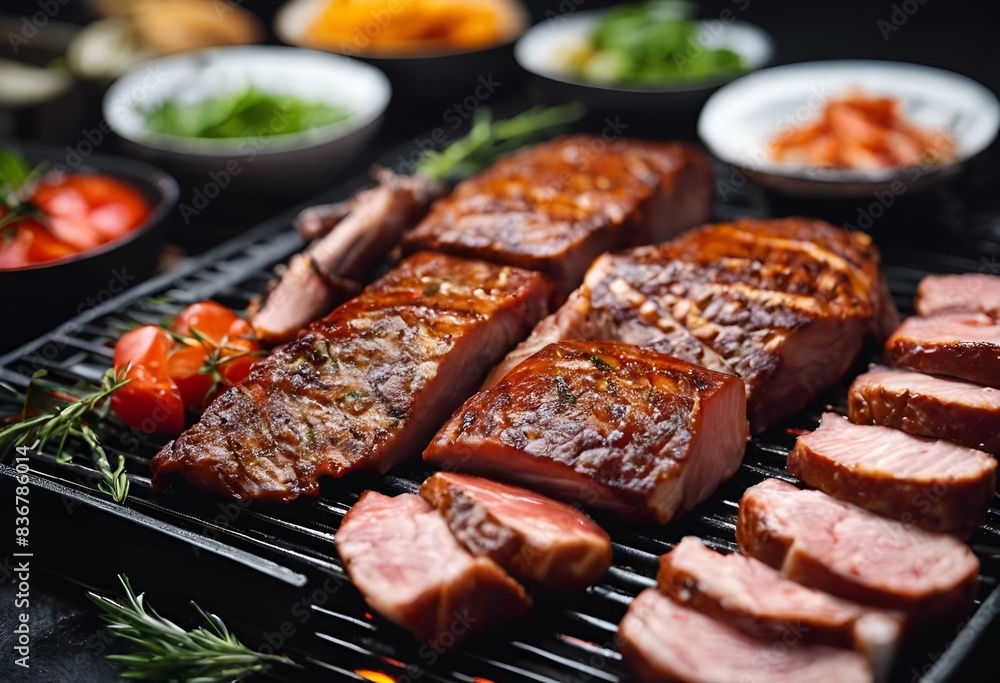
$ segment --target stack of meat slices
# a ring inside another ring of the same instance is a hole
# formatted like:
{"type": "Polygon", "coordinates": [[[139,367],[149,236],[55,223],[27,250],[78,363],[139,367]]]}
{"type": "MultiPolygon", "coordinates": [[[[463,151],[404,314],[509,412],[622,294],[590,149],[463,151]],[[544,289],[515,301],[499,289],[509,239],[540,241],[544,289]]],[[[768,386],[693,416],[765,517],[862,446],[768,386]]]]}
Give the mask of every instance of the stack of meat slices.
{"type": "Polygon", "coordinates": [[[894,369],[876,368],[856,380],[849,393],[850,418],[861,424],[879,424],[922,436],[937,437],[993,453],[1000,453],[1000,277],[980,274],[926,277],[920,284],[916,306],[919,316],[907,319],[887,342],[884,361],[894,369]]]}
{"type": "Polygon", "coordinates": [[[896,367],[876,367],[857,378],[850,388],[848,402],[852,424],[835,415],[825,415],[817,431],[800,437],[788,463],[789,470],[805,482],[843,500],[932,531],[952,533],[967,539],[983,520],[996,490],[996,460],[988,454],[1000,449],[1000,390],[969,381],[993,382],[991,364],[1000,364],[1000,327],[989,314],[1000,309],[998,278],[971,276],[930,276],[921,285],[916,309],[929,315],[907,319],[886,343],[885,360],[896,367]]]}
{"type": "Polygon", "coordinates": [[[699,539],[687,537],[661,559],[657,587],[648,589],[633,601],[619,628],[618,645],[628,666],[638,680],[705,681],[872,681],[874,672],[880,679],[887,673],[899,643],[901,624],[898,615],[857,604],[796,583],[761,561],[742,555],[723,555],[706,547],[699,539]],[[689,656],[694,649],[700,653],[697,658],[689,656]]]}
{"type": "Polygon", "coordinates": [[[601,578],[612,562],[609,536],[587,516],[573,508],[530,491],[467,475],[438,473],[429,478],[420,489],[420,495],[404,494],[392,498],[373,491],[365,492],[343,519],[334,542],[352,580],[375,611],[411,632],[425,644],[439,652],[484,629],[521,615],[532,603],[519,581],[552,589],[582,589],[601,578]]]}

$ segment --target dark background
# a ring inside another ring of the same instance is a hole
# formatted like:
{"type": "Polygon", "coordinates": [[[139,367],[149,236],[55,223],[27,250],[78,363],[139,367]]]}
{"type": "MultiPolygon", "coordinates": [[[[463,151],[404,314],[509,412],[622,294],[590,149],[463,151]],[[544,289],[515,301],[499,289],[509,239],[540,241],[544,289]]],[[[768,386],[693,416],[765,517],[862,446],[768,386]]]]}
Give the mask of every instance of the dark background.
{"type": "MultiPolygon", "coordinates": [[[[855,0],[835,2],[784,2],[757,0],[716,0],[697,3],[701,17],[710,18],[729,8],[742,20],[758,24],[770,32],[776,41],[778,63],[823,59],[878,58],[933,65],[966,74],[1000,93],[1000,44],[987,2],[855,0]],[[885,23],[895,19],[899,26],[885,35],[885,23]]],[[[86,536],[103,533],[102,529],[80,529],[72,563],[35,570],[32,580],[32,611],[35,622],[31,674],[27,677],[8,668],[10,652],[8,618],[4,611],[11,606],[13,591],[9,583],[0,584],[0,680],[73,681],[114,681],[113,669],[96,653],[103,634],[93,607],[83,597],[83,589],[60,575],[74,576],[75,565],[100,568],[108,575],[104,588],[113,589],[116,566],[103,566],[102,557],[91,552],[86,536]]],[[[362,173],[378,154],[411,140],[440,119],[440,110],[396,112],[382,130],[370,154],[356,161],[350,172],[362,173]]],[[[196,241],[190,235],[174,234],[171,239],[182,253],[194,253],[226,235],[255,224],[282,209],[280,200],[247,207],[228,207],[226,217],[218,219],[226,227],[196,241]]],[[[1000,636],[1000,625],[987,633],[961,680],[997,680],[985,673],[994,654],[990,650],[1000,636]]],[[[612,3],[589,0],[565,0],[558,2],[527,2],[537,20],[571,6],[589,10],[612,3]]],[[[501,109],[520,109],[538,94],[528,81],[489,105],[501,109]]],[[[693,138],[693,131],[682,117],[679,121],[665,113],[659,137],[693,138]]],[[[14,15],[38,12],[37,0],[3,0],[0,13],[14,15]]],[[[59,13],[60,21],[83,22],[90,18],[82,4],[71,0],[59,13]]],[[[279,3],[249,0],[241,4],[268,23],[279,3]]],[[[976,183],[977,192],[996,197],[998,186],[995,174],[976,183]]],[[[199,577],[189,575],[172,577],[180,586],[196,584],[199,577]]],[[[26,294],[5,291],[0,277],[0,296],[22,296],[26,294]]],[[[10,321],[0,320],[0,337],[10,321]]],[[[266,602],[268,595],[254,595],[251,599],[266,602]]],[[[146,586],[155,598],[157,586],[146,586]]],[[[149,560],[169,563],[169,557],[149,560]]]]}

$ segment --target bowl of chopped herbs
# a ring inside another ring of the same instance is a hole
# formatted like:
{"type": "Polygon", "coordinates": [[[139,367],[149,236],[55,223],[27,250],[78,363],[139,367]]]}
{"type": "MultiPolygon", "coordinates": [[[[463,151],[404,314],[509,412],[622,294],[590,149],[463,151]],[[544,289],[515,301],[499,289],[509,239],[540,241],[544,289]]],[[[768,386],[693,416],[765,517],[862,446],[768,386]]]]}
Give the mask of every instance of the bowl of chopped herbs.
{"type": "Polygon", "coordinates": [[[545,82],[546,90],[593,105],[612,104],[620,111],[636,105],[653,108],[694,101],[703,102],[711,91],[723,84],[769,63],[773,55],[773,43],[769,35],[761,29],[737,18],[738,8],[728,9],[713,17],[696,18],[694,5],[680,0],[650,0],[646,2],[619,5],[608,10],[578,11],[541,22],[526,33],[515,46],[515,57],[523,68],[545,82]]]}
{"type": "Polygon", "coordinates": [[[209,200],[223,191],[277,196],[309,194],[325,188],[358,154],[375,133],[392,93],[387,79],[377,68],[346,57],[304,49],[268,46],[243,46],[211,49],[163,58],[137,66],[114,83],[104,99],[104,114],[112,130],[124,141],[132,153],[175,173],[192,192],[198,191],[209,200]]]}

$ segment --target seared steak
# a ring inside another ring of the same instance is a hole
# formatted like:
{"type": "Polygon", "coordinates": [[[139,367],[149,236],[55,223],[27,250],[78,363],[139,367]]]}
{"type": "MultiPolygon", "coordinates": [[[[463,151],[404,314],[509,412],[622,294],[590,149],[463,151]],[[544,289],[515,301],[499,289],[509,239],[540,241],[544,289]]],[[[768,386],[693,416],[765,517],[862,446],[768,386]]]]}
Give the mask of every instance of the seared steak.
{"type": "Polygon", "coordinates": [[[802,490],[782,481],[770,479],[748,489],[740,501],[736,534],[741,550],[778,569],[790,579],[850,600],[906,613],[908,625],[939,628],[958,619],[969,611],[978,587],[979,562],[969,548],[952,536],[935,533],[880,516],[838,500],[822,492],[802,490]]]}
{"type": "Polygon", "coordinates": [[[674,549],[660,558],[660,567],[657,579],[659,588],[676,601],[761,638],[809,642],[856,649],[868,658],[878,678],[884,678],[891,667],[901,637],[901,624],[898,616],[859,605],[801,585],[783,577],[778,571],[753,558],[738,554],[723,555],[709,548],[695,537],[685,537],[674,549]]]}
{"type": "Polygon", "coordinates": [[[635,681],[642,683],[680,682],[685,683],[863,683],[874,680],[869,665],[863,656],[850,650],[800,643],[785,644],[782,640],[759,638],[748,635],[730,625],[675,602],[652,587],[640,593],[632,602],[618,629],[618,648],[635,681]]]}
{"type": "Polygon", "coordinates": [[[427,646],[445,648],[486,628],[524,613],[531,605],[522,587],[490,559],[471,555],[456,541],[442,517],[423,499],[411,493],[389,498],[372,490],[364,493],[344,518],[335,536],[337,550],[353,582],[373,609],[389,620],[410,631],[427,646]]]}
{"type": "Polygon", "coordinates": [[[985,387],[965,381],[934,376],[907,370],[877,367],[857,378],[851,386],[848,397],[849,413],[852,421],[859,424],[877,424],[902,430],[912,434],[940,438],[991,453],[1000,453],[1000,389],[985,387]]]}
{"type": "Polygon", "coordinates": [[[983,313],[995,318],[1000,317],[1000,277],[993,275],[968,273],[960,275],[933,275],[925,277],[920,283],[916,303],[917,312],[922,316],[930,316],[945,313],[983,313]]]}
{"type": "Polygon", "coordinates": [[[956,314],[908,318],[886,343],[885,360],[888,365],[903,367],[927,373],[964,379],[986,386],[1000,388],[1000,324],[982,314],[956,314]]]}
{"type": "Polygon", "coordinates": [[[606,532],[585,514],[572,507],[529,490],[465,474],[439,472],[429,477],[420,488],[420,494],[439,509],[456,537],[472,554],[488,556],[518,579],[556,590],[581,590],[600,579],[610,566],[612,555],[611,542],[606,532]]]}
{"type": "Polygon", "coordinates": [[[622,515],[666,522],[707,497],[739,467],[747,437],[744,388],[739,378],[698,367],[672,357],[617,342],[566,341],[550,345],[516,367],[495,386],[470,398],[451,418],[424,453],[425,460],[443,467],[479,473],[516,482],[586,506],[612,510],[622,515]]]}
{"type": "Polygon", "coordinates": [[[194,488],[234,498],[289,501],[301,495],[316,495],[320,476],[340,476],[357,469],[381,471],[420,451],[455,407],[474,390],[488,368],[521,339],[544,312],[550,289],[540,275],[517,269],[427,253],[410,257],[358,296],[312,326],[306,335],[276,350],[256,365],[247,380],[224,393],[207,408],[200,421],[163,449],[151,462],[154,489],[163,491],[175,477],[182,477],[194,488]]]}
{"type": "Polygon", "coordinates": [[[996,460],[987,453],[944,441],[911,435],[889,427],[857,425],[838,415],[826,413],[816,431],[800,436],[788,459],[788,470],[807,484],[837,498],[889,517],[930,530],[955,534],[967,538],[983,520],[996,490],[996,460]]]}
{"type": "Polygon", "coordinates": [[[509,155],[483,172],[459,184],[451,195],[435,203],[426,218],[405,237],[404,244],[411,249],[429,249],[542,271],[552,278],[565,293],[576,287],[593,260],[606,250],[666,239],[707,219],[713,191],[711,166],[704,154],[688,145],[621,140],[608,142],[596,137],[580,135],[562,138],[509,155]]]}
{"type": "Polygon", "coordinates": [[[867,236],[845,232],[823,222],[804,219],[787,219],[704,226],[665,244],[636,248],[596,260],[582,286],[491,374],[487,387],[498,381],[504,372],[545,345],[563,338],[614,339],[651,348],[715,370],[738,374],[747,384],[750,424],[756,432],[765,429],[782,417],[800,409],[818,391],[838,381],[851,364],[869,330],[883,337],[894,327],[898,319],[879,270],[878,255],[867,236]]]}

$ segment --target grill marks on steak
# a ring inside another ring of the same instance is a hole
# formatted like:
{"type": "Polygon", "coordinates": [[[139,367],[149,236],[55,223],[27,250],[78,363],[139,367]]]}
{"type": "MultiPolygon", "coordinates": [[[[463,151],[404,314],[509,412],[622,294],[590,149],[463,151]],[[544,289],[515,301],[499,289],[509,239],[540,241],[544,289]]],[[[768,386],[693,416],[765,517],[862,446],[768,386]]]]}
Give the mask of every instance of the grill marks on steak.
{"type": "Polygon", "coordinates": [[[816,643],[856,649],[867,657],[880,678],[887,674],[899,645],[901,626],[898,616],[859,605],[798,584],[783,577],[778,571],[751,557],[737,554],[723,555],[707,547],[696,537],[687,537],[661,558],[657,580],[659,589],[679,603],[727,623],[753,636],[781,641],[816,643]]]}
{"type": "Polygon", "coordinates": [[[666,239],[707,219],[713,190],[711,166],[703,153],[687,145],[620,140],[609,143],[591,136],[577,135],[554,140],[505,157],[482,173],[459,184],[450,196],[435,203],[427,217],[403,240],[408,249],[426,249],[479,258],[540,271],[549,276],[566,292],[576,287],[593,260],[603,252],[633,244],[666,239]]]}
{"type": "Polygon", "coordinates": [[[852,421],[859,424],[876,424],[895,428],[911,434],[945,439],[968,447],[1000,454],[1000,389],[985,387],[965,381],[934,376],[907,370],[876,367],[856,378],[849,390],[848,399],[849,414],[852,421]]]}
{"type": "Polygon", "coordinates": [[[154,489],[164,491],[175,477],[182,477],[194,488],[238,499],[290,501],[301,495],[316,495],[320,476],[341,476],[357,469],[383,471],[419,451],[450,412],[475,388],[485,370],[521,339],[544,312],[550,288],[537,273],[427,253],[412,256],[357,297],[312,326],[302,338],[281,347],[255,366],[247,381],[230,389],[209,406],[200,421],[163,449],[151,462],[154,489]]]}
{"type": "Polygon", "coordinates": [[[612,510],[622,515],[665,522],[704,499],[738,469],[748,435],[745,414],[745,390],[737,377],[716,373],[658,353],[615,342],[569,341],[549,345],[507,374],[500,382],[470,398],[441,430],[423,455],[427,461],[448,468],[495,476],[592,507],[612,510]]]}
{"type": "Polygon", "coordinates": [[[584,588],[600,579],[610,566],[612,555],[610,538],[593,520],[575,508],[529,490],[469,475],[440,472],[428,478],[420,488],[420,494],[441,512],[455,536],[473,555],[489,557],[518,579],[556,590],[576,590],[584,588]]]}
{"type": "Polygon", "coordinates": [[[488,627],[515,617],[527,611],[531,603],[523,588],[490,559],[471,555],[455,539],[444,520],[433,507],[417,495],[410,494],[388,497],[373,491],[364,493],[344,518],[335,536],[336,547],[352,581],[372,608],[391,621],[407,629],[431,647],[448,646],[488,627]],[[441,637],[450,633],[451,639],[446,643],[441,637]]]}
{"type": "Polygon", "coordinates": [[[908,368],[922,372],[960,378],[991,387],[1000,388],[1000,324],[985,315],[955,314],[908,318],[887,342],[885,350],[886,364],[908,368]]]}
{"type": "Polygon", "coordinates": [[[978,587],[979,562],[970,549],[952,536],[929,532],[867,511],[835,499],[819,491],[804,491],[780,480],[769,479],[746,490],[740,502],[736,536],[742,551],[782,571],[785,576],[799,583],[854,601],[906,613],[908,625],[925,626],[955,621],[968,612],[978,587]]]}
{"type": "Polygon", "coordinates": [[[674,681],[685,683],[727,683],[733,681],[744,683],[863,683],[874,679],[865,657],[853,651],[800,643],[786,646],[780,641],[750,636],[730,625],[678,604],[655,589],[643,590],[632,602],[618,629],[618,648],[635,681],[647,683],[674,681]]]}
{"type": "Polygon", "coordinates": [[[838,381],[853,361],[868,330],[884,337],[899,321],[879,269],[877,252],[867,236],[843,231],[827,223],[805,219],[785,219],[710,225],[688,232],[669,243],[636,248],[597,259],[580,288],[492,373],[486,385],[490,386],[521,360],[560,338],[611,339],[639,344],[715,370],[737,374],[747,383],[751,427],[758,432],[801,407],[820,390],[838,381]]]}
{"type": "Polygon", "coordinates": [[[967,538],[983,520],[996,489],[996,461],[987,453],[947,442],[915,436],[888,427],[857,425],[838,415],[825,413],[816,431],[800,436],[788,459],[788,470],[802,481],[837,498],[889,517],[930,530],[955,534],[967,538]]]}

